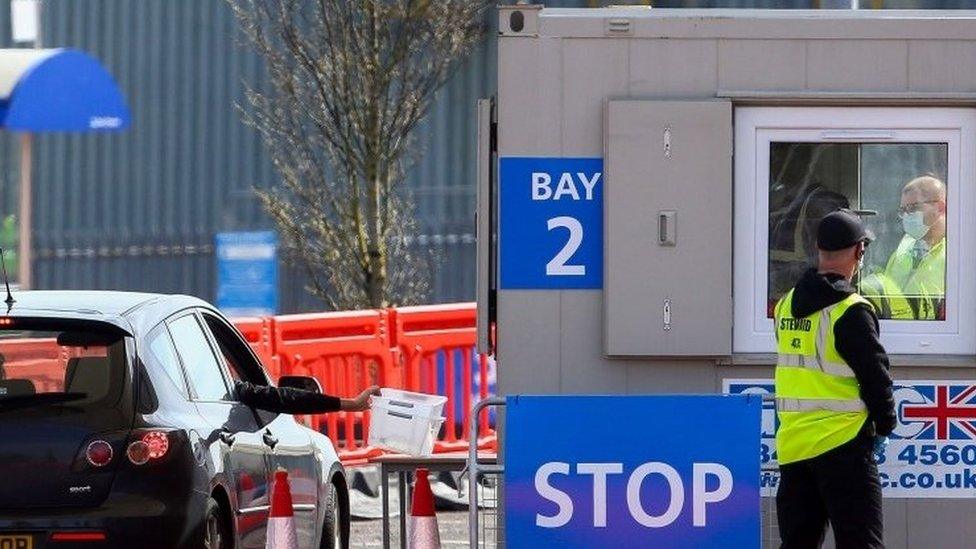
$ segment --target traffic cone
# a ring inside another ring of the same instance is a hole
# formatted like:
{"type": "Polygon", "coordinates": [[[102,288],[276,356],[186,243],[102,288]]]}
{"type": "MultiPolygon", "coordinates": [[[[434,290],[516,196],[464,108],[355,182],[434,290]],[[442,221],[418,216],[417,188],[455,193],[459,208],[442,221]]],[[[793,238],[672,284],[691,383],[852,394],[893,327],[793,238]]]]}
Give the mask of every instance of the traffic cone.
{"type": "Polygon", "coordinates": [[[412,500],[408,549],[440,549],[439,532],[435,512],[433,496],[428,477],[428,469],[416,469],[416,478],[412,500]]]}
{"type": "Polygon", "coordinates": [[[293,505],[286,470],[280,469],[275,472],[270,513],[267,524],[266,549],[298,549],[297,532],[293,512],[293,505]]]}

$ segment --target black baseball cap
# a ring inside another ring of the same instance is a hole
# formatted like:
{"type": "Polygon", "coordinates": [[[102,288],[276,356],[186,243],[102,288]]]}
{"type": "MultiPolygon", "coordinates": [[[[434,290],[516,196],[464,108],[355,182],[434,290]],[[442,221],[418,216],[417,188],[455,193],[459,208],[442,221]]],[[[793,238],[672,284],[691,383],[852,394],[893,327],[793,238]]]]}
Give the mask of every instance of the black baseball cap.
{"type": "Polygon", "coordinates": [[[865,228],[859,215],[850,209],[839,209],[824,216],[819,223],[817,231],[817,245],[820,250],[833,251],[849,248],[862,241],[868,243],[874,240],[874,234],[865,228]]]}

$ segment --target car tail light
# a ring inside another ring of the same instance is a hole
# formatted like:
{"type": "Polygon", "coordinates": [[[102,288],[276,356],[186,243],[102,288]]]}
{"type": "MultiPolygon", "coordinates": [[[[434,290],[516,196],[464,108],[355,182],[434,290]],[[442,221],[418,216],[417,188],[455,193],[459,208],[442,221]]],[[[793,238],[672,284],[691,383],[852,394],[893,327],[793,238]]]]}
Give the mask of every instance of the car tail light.
{"type": "Polygon", "coordinates": [[[50,538],[52,542],[70,542],[74,543],[79,542],[93,542],[106,541],[107,537],[105,533],[100,531],[66,531],[62,532],[54,532],[50,538]]]}
{"type": "Polygon", "coordinates": [[[111,462],[113,455],[113,450],[111,445],[107,442],[103,440],[94,440],[87,446],[85,454],[88,463],[95,467],[103,467],[111,462]]]}
{"type": "Polygon", "coordinates": [[[130,461],[136,465],[142,465],[154,460],[162,459],[168,453],[170,445],[169,435],[163,431],[158,431],[152,430],[143,433],[141,437],[129,444],[126,454],[130,461]]]}

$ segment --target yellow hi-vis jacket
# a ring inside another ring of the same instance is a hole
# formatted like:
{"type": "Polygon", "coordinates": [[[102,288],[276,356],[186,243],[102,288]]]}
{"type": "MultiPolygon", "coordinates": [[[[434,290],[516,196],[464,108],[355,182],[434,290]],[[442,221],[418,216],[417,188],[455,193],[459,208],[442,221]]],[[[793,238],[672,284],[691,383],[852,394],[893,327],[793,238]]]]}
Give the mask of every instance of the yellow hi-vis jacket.
{"type": "Polygon", "coordinates": [[[775,374],[776,409],[780,423],[776,436],[777,458],[780,465],[816,457],[855,438],[867,419],[866,407],[860,396],[859,386],[854,373],[835,349],[834,327],[838,319],[853,305],[859,303],[871,304],[858,294],[852,294],[843,300],[803,318],[793,318],[792,313],[793,289],[776,305],[775,316],[778,356],[775,374]]]}
{"type": "Polygon", "coordinates": [[[861,278],[858,284],[858,293],[869,301],[874,308],[879,319],[915,320],[915,313],[911,304],[895,281],[883,272],[878,272],[861,278]]]}
{"type": "Polygon", "coordinates": [[[884,273],[901,289],[902,293],[912,304],[915,311],[914,318],[918,320],[931,320],[939,318],[938,309],[939,302],[945,298],[946,252],[944,238],[931,248],[918,264],[913,267],[912,252],[917,240],[906,235],[889,258],[884,273]]]}

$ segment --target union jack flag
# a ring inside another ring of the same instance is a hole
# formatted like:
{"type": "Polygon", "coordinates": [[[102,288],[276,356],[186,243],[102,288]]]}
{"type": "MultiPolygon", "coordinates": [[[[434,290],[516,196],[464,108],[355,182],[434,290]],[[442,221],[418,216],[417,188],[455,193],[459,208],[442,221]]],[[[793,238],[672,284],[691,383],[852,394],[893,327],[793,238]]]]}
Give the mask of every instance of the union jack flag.
{"type": "Polygon", "coordinates": [[[896,394],[901,397],[898,403],[899,422],[907,426],[912,425],[918,428],[913,435],[905,438],[924,440],[976,440],[976,385],[966,384],[914,384],[897,387],[896,394]]]}

